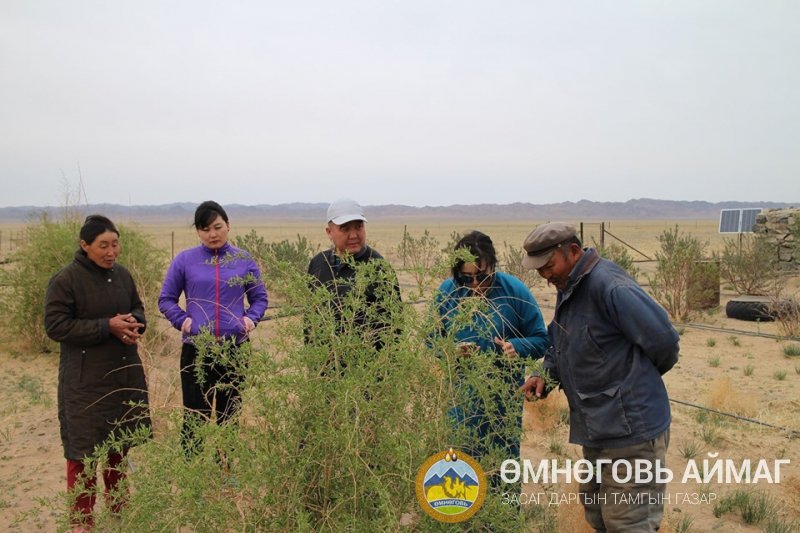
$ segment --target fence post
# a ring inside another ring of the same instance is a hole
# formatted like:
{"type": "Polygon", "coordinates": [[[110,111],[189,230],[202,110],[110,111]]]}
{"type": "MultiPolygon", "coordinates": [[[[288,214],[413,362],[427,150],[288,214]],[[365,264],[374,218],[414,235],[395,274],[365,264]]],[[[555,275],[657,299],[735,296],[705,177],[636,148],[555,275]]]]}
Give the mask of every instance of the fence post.
{"type": "Polygon", "coordinates": [[[171,234],[171,256],[173,260],[175,256],[175,248],[174,231],[172,231],[171,234]]]}
{"type": "Polygon", "coordinates": [[[403,257],[403,267],[405,270],[406,266],[406,253],[407,231],[407,225],[404,224],[403,239],[402,243],[403,257]]]}
{"type": "Polygon", "coordinates": [[[584,237],[584,223],[582,222],[580,222],[580,239],[582,244],[585,242],[584,237]]]}
{"type": "Polygon", "coordinates": [[[600,225],[600,247],[601,249],[605,249],[605,222],[601,222],[600,225]]]}

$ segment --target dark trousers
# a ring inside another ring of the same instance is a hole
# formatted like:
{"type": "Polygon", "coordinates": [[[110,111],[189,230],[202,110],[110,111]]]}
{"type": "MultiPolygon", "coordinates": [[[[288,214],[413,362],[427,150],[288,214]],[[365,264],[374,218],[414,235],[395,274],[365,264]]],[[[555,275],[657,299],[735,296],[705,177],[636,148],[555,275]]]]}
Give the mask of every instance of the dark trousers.
{"type": "Polygon", "coordinates": [[[196,448],[199,443],[194,433],[194,428],[200,421],[214,421],[220,425],[225,422],[238,412],[241,402],[241,389],[242,379],[237,370],[211,361],[204,361],[202,367],[202,383],[198,378],[196,366],[198,353],[195,345],[184,343],[181,354],[180,372],[184,411],[184,422],[181,436],[184,449],[188,452],[196,448]]]}

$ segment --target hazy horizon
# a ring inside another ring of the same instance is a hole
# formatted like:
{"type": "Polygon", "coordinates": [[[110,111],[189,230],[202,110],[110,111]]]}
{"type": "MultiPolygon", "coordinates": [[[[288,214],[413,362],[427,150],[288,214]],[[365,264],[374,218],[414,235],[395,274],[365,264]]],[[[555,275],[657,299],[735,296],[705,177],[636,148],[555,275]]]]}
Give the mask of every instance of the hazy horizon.
{"type": "MultiPolygon", "coordinates": [[[[776,204],[788,207],[800,206],[800,202],[787,202],[775,200],[724,200],[716,201],[694,200],[668,200],[653,198],[630,198],[625,200],[596,201],[583,198],[582,199],[540,204],[534,202],[520,201],[504,203],[484,202],[435,205],[437,204],[415,205],[397,203],[371,204],[361,203],[366,207],[385,207],[392,206],[418,208],[443,208],[461,206],[465,207],[483,205],[495,206],[499,207],[520,204],[527,204],[544,207],[571,203],[576,204],[583,202],[587,202],[595,204],[614,204],[618,203],[625,204],[630,202],[645,201],[685,203],[707,203],[712,205],[725,204],[746,204],[756,206],[760,204],[776,204]]],[[[79,207],[105,205],[123,208],[130,207],[140,208],[159,207],[180,204],[196,205],[200,202],[180,201],[174,201],[156,204],[125,204],[106,202],[99,202],[70,204],[69,207],[79,207]]],[[[331,202],[296,201],[271,204],[272,203],[253,203],[247,204],[235,202],[223,204],[223,207],[277,207],[297,204],[302,205],[322,205],[326,206],[331,202]]],[[[27,208],[42,209],[59,209],[64,208],[65,204],[52,204],[48,205],[22,205],[0,206],[0,209],[23,209],[27,208]]]]}

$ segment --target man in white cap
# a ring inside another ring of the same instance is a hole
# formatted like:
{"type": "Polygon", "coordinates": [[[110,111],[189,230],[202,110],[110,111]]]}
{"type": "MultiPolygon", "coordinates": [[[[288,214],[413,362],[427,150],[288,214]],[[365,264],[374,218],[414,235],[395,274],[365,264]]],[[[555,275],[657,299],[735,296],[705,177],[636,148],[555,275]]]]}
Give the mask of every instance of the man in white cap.
{"type": "MultiPolygon", "coordinates": [[[[314,289],[324,288],[331,292],[334,315],[340,323],[339,331],[348,330],[347,317],[353,317],[353,322],[376,349],[381,349],[385,341],[386,326],[390,321],[389,314],[395,303],[400,303],[400,292],[395,272],[381,254],[366,244],[366,219],[362,207],[354,200],[342,197],[329,205],[327,213],[325,230],[332,244],[330,249],[322,251],[311,259],[307,272],[314,278],[314,289]],[[365,307],[353,313],[347,312],[345,300],[355,284],[356,272],[360,265],[378,260],[376,279],[364,290],[363,300],[357,303],[365,307]]],[[[307,320],[306,341],[314,339],[307,320]]]]}
{"type": "MultiPolygon", "coordinates": [[[[646,464],[652,474],[664,469],[671,419],[668,396],[662,377],[678,360],[679,338],[665,311],[619,266],[600,257],[594,248],[583,249],[573,226],[558,221],[536,227],[524,241],[525,256],[523,266],[535,270],[558,290],[555,314],[549,328],[552,347],[544,357],[544,371],[565,392],[570,408],[570,442],[581,445],[585,459],[602,469],[589,482],[579,484],[587,522],[598,532],[640,533],[658,531],[662,517],[665,485],[647,477],[646,464]],[[618,465],[631,464],[631,478],[626,480],[626,470],[618,465]]],[[[528,399],[543,398],[548,392],[544,377],[534,375],[520,388],[528,399]]]]}

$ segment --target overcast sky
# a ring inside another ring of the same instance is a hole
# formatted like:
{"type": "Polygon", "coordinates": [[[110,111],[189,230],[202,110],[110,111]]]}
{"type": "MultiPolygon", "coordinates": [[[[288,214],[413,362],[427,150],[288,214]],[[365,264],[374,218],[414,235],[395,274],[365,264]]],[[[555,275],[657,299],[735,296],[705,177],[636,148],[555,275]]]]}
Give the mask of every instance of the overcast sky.
{"type": "Polygon", "coordinates": [[[1,0],[0,5],[0,206],[61,205],[66,187],[76,187],[81,174],[89,203],[154,204],[215,199],[222,203],[265,204],[326,201],[349,195],[366,204],[448,205],[458,203],[560,202],[569,200],[620,201],[641,197],[681,200],[800,201],[800,2],[773,0],[558,1],[554,0],[172,1],[1,0]]]}

